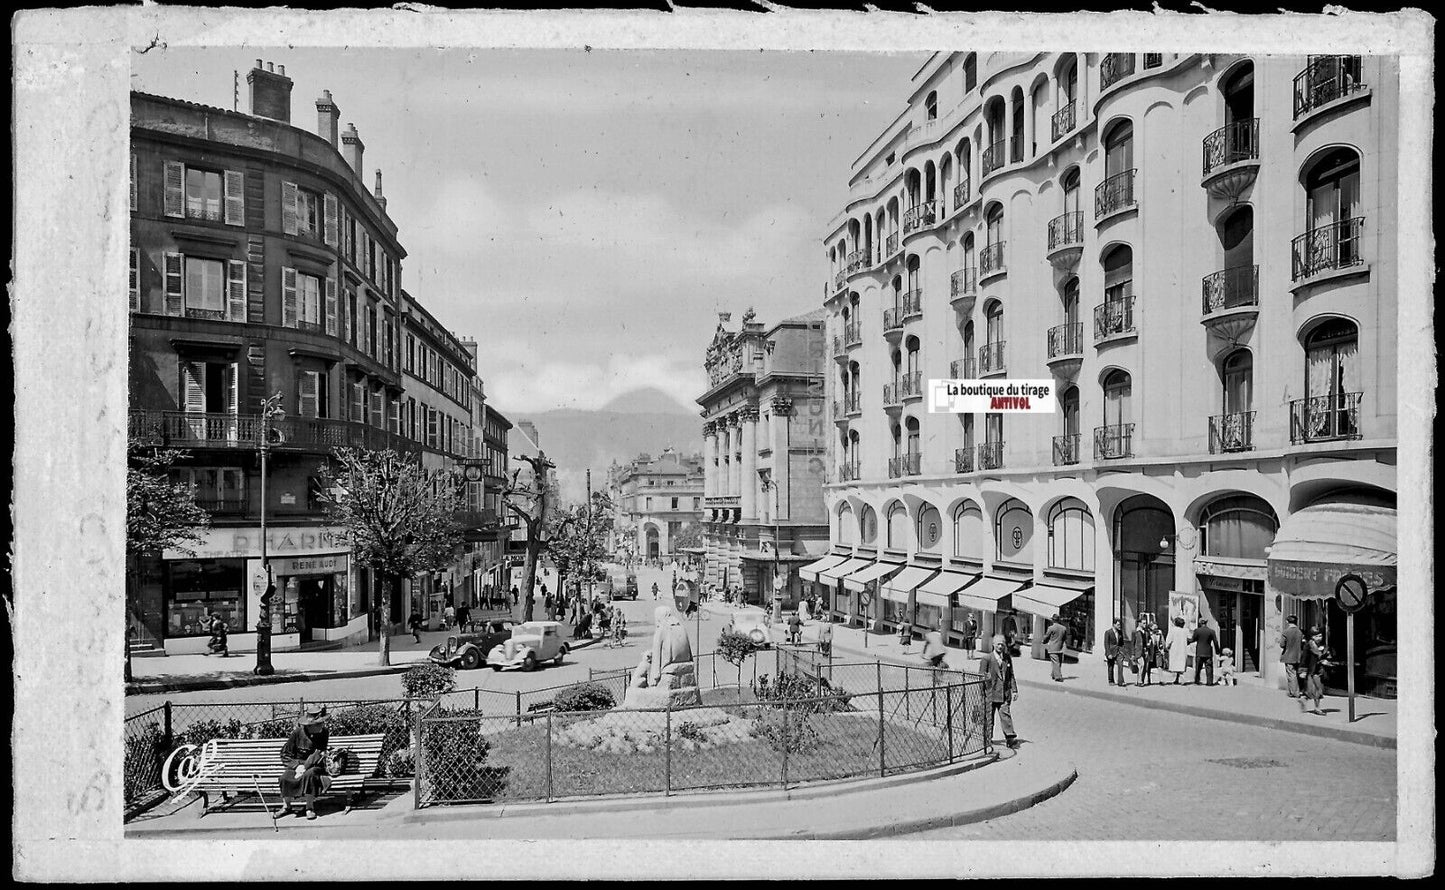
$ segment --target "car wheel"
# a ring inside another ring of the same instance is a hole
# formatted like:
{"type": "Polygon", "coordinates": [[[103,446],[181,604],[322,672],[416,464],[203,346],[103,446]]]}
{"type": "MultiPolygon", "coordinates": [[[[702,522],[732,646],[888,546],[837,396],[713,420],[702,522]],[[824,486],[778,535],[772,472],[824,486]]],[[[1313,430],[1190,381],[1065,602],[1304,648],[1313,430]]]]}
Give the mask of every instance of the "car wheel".
{"type": "Polygon", "coordinates": [[[522,671],[530,672],[536,669],[537,665],[537,661],[534,654],[528,653],[525,657],[522,666],[522,671]]]}
{"type": "Polygon", "coordinates": [[[473,669],[479,666],[482,662],[480,654],[476,649],[467,649],[462,654],[460,660],[460,667],[463,669],[473,669]]]}

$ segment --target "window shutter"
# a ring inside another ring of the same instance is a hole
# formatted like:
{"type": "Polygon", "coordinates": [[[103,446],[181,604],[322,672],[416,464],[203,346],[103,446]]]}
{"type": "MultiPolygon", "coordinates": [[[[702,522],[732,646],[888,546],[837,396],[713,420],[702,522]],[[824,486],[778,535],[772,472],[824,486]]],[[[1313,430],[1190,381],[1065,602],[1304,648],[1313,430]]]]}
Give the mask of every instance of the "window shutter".
{"type": "Polygon", "coordinates": [[[224,408],[225,413],[236,415],[239,409],[237,364],[230,363],[223,366],[223,388],[226,400],[224,408]]]}
{"type": "Polygon", "coordinates": [[[370,424],[374,427],[382,427],[382,393],[378,390],[374,390],[370,392],[370,424]]]}
{"type": "Polygon", "coordinates": [[[298,376],[299,389],[298,396],[298,413],[304,417],[316,417],[318,396],[317,385],[317,376],[315,372],[303,371],[298,376]]]}
{"type": "Polygon", "coordinates": [[[164,314],[178,316],[184,316],[183,268],[183,256],[178,253],[166,253],[164,258],[165,268],[165,285],[164,314]]]}
{"type": "Polygon", "coordinates": [[[170,217],[184,217],[184,165],[177,161],[165,161],[164,166],[164,215],[170,217]]]}
{"type": "Polygon", "coordinates": [[[337,225],[338,203],[335,195],[328,192],[324,198],[324,239],[326,244],[334,248],[337,246],[337,225]]]}
{"type": "Polygon", "coordinates": [[[342,322],[343,340],[349,344],[354,342],[352,336],[353,320],[355,300],[355,294],[348,290],[346,300],[341,301],[339,308],[342,322]],[[347,311],[350,305],[352,311],[347,311]]]}
{"type": "Polygon", "coordinates": [[[130,156],[130,210],[135,212],[138,208],[138,184],[137,175],[138,167],[136,154],[133,151],[130,156]]]}
{"type": "Polygon", "coordinates": [[[294,328],[298,327],[296,280],[297,274],[296,269],[289,267],[283,267],[282,271],[283,289],[283,325],[294,328]]]}
{"type": "Polygon", "coordinates": [[[244,174],[240,171],[226,170],[223,175],[224,223],[228,225],[244,226],[244,174]]]}
{"type": "Polygon", "coordinates": [[[283,233],[289,235],[296,235],[298,230],[297,223],[297,208],[298,188],[295,183],[282,181],[282,211],[283,233]]]}
{"type": "Polygon", "coordinates": [[[227,298],[228,320],[235,322],[245,322],[247,318],[247,265],[245,261],[228,261],[228,283],[227,298]]]}
{"type": "Polygon", "coordinates": [[[350,259],[352,258],[352,233],[351,216],[343,206],[340,210],[340,223],[341,229],[340,233],[341,247],[343,255],[350,259]]]}
{"type": "Polygon", "coordinates": [[[400,398],[392,398],[391,407],[391,419],[390,430],[395,434],[401,434],[401,405],[400,398]]]}
{"type": "Polygon", "coordinates": [[[336,279],[329,277],[326,281],[326,333],[331,337],[336,337],[336,279]]]}
{"type": "Polygon", "coordinates": [[[130,310],[135,311],[140,311],[140,248],[132,248],[130,252],[129,286],[130,296],[130,310]]]}
{"type": "Polygon", "coordinates": [[[363,386],[359,381],[352,384],[352,415],[351,420],[355,422],[365,422],[364,409],[363,386]]]}
{"type": "Polygon", "coordinates": [[[183,361],[180,364],[182,375],[182,408],[187,413],[203,413],[205,408],[204,393],[204,366],[198,363],[183,361]]]}

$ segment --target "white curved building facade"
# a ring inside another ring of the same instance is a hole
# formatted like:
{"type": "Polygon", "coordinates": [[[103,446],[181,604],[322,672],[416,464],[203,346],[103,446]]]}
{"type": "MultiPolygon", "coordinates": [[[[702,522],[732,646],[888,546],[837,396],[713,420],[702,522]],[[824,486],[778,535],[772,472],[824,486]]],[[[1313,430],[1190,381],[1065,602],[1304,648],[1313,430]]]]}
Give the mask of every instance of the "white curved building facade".
{"type": "Polygon", "coordinates": [[[1141,615],[1202,617],[1217,627],[1242,676],[1282,684],[1276,640],[1286,615],[1326,627],[1332,649],[1345,652],[1344,614],[1333,598],[1340,577],[1362,576],[1368,597],[1355,622],[1357,682],[1369,693],[1394,695],[1394,530],[1396,433],[1396,64],[1383,57],[1236,57],[1219,55],[939,53],[915,75],[908,107],[855,161],[847,203],[824,239],[834,438],[828,492],[833,558],[803,573],[824,588],[839,618],[934,630],[957,644],[971,615],[983,636],[1007,631],[1026,644],[1054,610],[1064,616],[1075,652],[1088,660],[1115,616],[1130,630],[1141,615]],[[1053,379],[1060,410],[1055,414],[967,415],[928,412],[929,379],[1053,379]],[[1363,528],[1364,539],[1324,528],[1363,528]]]}

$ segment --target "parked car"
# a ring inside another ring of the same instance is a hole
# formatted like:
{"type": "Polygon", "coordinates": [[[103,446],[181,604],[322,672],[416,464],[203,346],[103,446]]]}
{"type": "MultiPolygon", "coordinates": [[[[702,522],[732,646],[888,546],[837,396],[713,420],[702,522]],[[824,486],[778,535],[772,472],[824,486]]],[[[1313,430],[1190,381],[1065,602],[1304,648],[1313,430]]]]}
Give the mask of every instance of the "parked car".
{"type": "Polygon", "coordinates": [[[487,663],[495,670],[512,669],[533,670],[542,662],[551,661],[560,666],[570,649],[563,637],[563,624],[553,621],[532,621],[516,625],[512,628],[510,637],[504,642],[493,647],[487,655],[487,663]]]}
{"type": "Polygon", "coordinates": [[[486,664],[488,655],[496,646],[509,638],[516,623],[511,619],[492,619],[481,622],[478,630],[449,636],[445,644],[434,647],[429,654],[429,659],[435,663],[466,669],[476,668],[486,664]]]}
{"type": "Polygon", "coordinates": [[[771,647],[775,642],[770,613],[762,608],[754,607],[745,607],[734,610],[728,629],[747,635],[754,643],[766,648],[771,647]]]}

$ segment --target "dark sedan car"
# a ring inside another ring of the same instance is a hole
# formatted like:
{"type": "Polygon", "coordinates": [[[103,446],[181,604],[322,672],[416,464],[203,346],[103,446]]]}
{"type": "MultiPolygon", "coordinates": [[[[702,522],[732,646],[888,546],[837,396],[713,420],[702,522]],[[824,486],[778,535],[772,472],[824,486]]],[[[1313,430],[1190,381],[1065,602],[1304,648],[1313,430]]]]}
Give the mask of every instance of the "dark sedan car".
{"type": "Polygon", "coordinates": [[[487,654],[497,645],[509,639],[516,622],[511,619],[494,619],[483,622],[477,631],[449,636],[445,645],[434,646],[429,655],[430,660],[436,663],[467,669],[480,667],[486,664],[487,654]]]}

